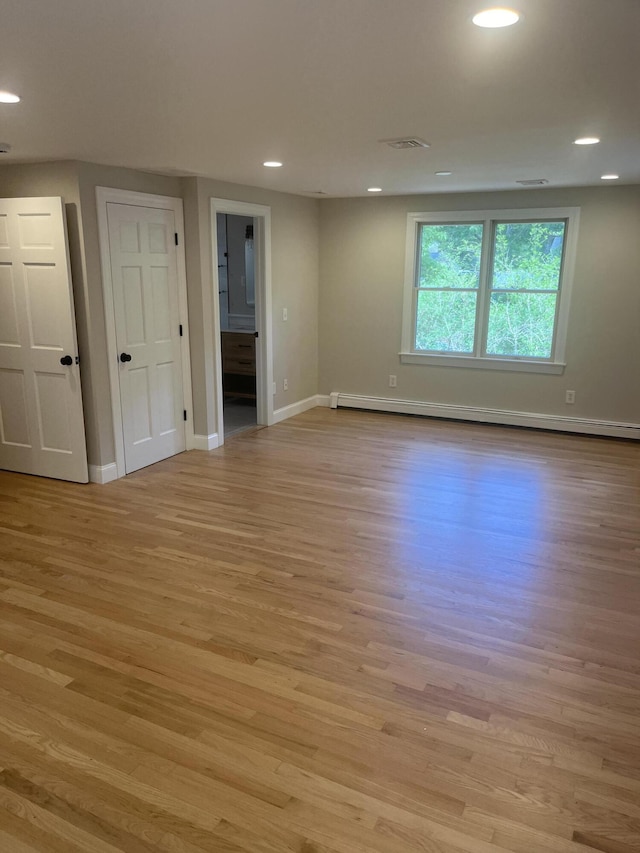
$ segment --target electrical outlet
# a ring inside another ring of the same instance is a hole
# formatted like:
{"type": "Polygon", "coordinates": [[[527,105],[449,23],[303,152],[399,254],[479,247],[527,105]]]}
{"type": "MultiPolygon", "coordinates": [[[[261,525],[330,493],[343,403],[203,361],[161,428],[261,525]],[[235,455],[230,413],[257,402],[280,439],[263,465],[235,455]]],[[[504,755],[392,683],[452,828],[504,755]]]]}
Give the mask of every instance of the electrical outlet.
{"type": "Polygon", "coordinates": [[[393,388],[397,387],[397,376],[395,375],[389,375],[389,387],[393,388]]]}
{"type": "Polygon", "coordinates": [[[283,308],[282,311],[282,317],[283,321],[287,321],[288,319],[288,312],[287,308],[283,308]]]}
{"type": "Polygon", "coordinates": [[[285,378],[283,381],[283,390],[286,391],[288,390],[288,379],[285,378]]]}
{"type": "Polygon", "coordinates": [[[573,390],[567,390],[566,393],[565,398],[565,402],[568,404],[574,404],[575,402],[575,391],[573,390]]]}

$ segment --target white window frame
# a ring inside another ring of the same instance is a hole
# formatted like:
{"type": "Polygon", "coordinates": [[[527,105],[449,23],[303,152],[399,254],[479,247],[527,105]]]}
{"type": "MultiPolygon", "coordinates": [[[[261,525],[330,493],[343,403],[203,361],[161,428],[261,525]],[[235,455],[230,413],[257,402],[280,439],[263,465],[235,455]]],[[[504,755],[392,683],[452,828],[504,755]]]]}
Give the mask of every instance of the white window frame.
{"type": "Polygon", "coordinates": [[[400,356],[401,363],[529,372],[535,373],[562,374],[566,365],[565,355],[570,302],[574,276],[580,207],[456,211],[414,212],[407,214],[407,227],[402,338],[400,356]],[[551,357],[547,359],[535,359],[528,357],[482,355],[479,350],[481,335],[477,333],[474,354],[442,354],[415,350],[415,337],[417,301],[419,289],[416,285],[419,259],[419,233],[421,224],[458,224],[471,223],[484,224],[480,276],[476,314],[476,329],[488,319],[488,297],[490,293],[494,226],[495,222],[534,222],[539,220],[566,221],[561,278],[559,286],[555,330],[551,357]]]}

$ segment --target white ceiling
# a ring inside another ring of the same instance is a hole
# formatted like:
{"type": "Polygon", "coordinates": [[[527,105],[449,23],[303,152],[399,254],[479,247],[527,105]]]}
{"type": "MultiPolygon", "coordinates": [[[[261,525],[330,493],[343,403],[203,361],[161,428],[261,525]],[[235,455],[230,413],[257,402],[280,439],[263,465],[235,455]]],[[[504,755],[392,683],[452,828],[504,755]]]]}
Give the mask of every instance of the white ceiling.
{"type": "Polygon", "coordinates": [[[336,196],[366,195],[367,186],[380,185],[389,194],[475,189],[516,188],[515,180],[546,177],[552,185],[593,185],[604,172],[618,172],[623,183],[640,183],[640,0],[508,0],[524,16],[516,26],[487,31],[471,25],[472,14],[495,3],[478,0],[40,0],[0,0],[0,88],[17,92],[24,100],[17,106],[0,105],[0,140],[14,146],[3,162],[51,159],[77,159],[169,173],[202,175],[297,193],[320,191],[336,196]],[[419,135],[433,144],[430,150],[393,151],[377,140],[403,135],[419,135]],[[571,142],[580,135],[600,135],[601,145],[580,148],[571,142]],[[283,169],[269,170],[261,165],[266,158],[285,161],[283,169]],[[436,178],[435,170],[452,169],[451,178],[436,178]]]}

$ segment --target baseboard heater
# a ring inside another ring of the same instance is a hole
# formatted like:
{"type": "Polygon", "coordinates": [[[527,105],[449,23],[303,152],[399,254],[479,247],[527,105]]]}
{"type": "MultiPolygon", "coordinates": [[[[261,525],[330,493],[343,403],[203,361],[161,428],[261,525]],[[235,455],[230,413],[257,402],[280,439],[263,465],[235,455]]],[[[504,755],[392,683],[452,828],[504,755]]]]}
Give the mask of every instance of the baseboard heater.
{"type": "Polygon", "coordinates": [[[329,404],[331,408],[348,408],[417,415],[428,417],[527,427],[549,430],[640,440],[640,424],[613,422],[507,410],[433,403],[332,392],[329,396],[329,404]]]}

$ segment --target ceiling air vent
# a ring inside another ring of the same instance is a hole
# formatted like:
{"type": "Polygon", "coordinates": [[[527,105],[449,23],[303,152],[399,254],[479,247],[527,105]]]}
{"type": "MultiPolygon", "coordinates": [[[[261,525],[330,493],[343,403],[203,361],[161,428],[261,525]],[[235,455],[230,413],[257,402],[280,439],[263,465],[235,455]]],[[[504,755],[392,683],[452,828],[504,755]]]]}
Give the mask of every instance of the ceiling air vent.
{"type": "Polygon", "coordinates": [[[406,149],[427,148],[431,147],[429,143],[422,139],[417,137],[405,137],[401,138],[379,140],[384,143],[395,149],[406,149]]]}
{"type": "Polygon", "coordinates": [[[527,179],[525,180],[519,180],[515,182],[520,185],[526,187],[540,186],[548,184],[550,182],[546,179],[527,179]]]}

